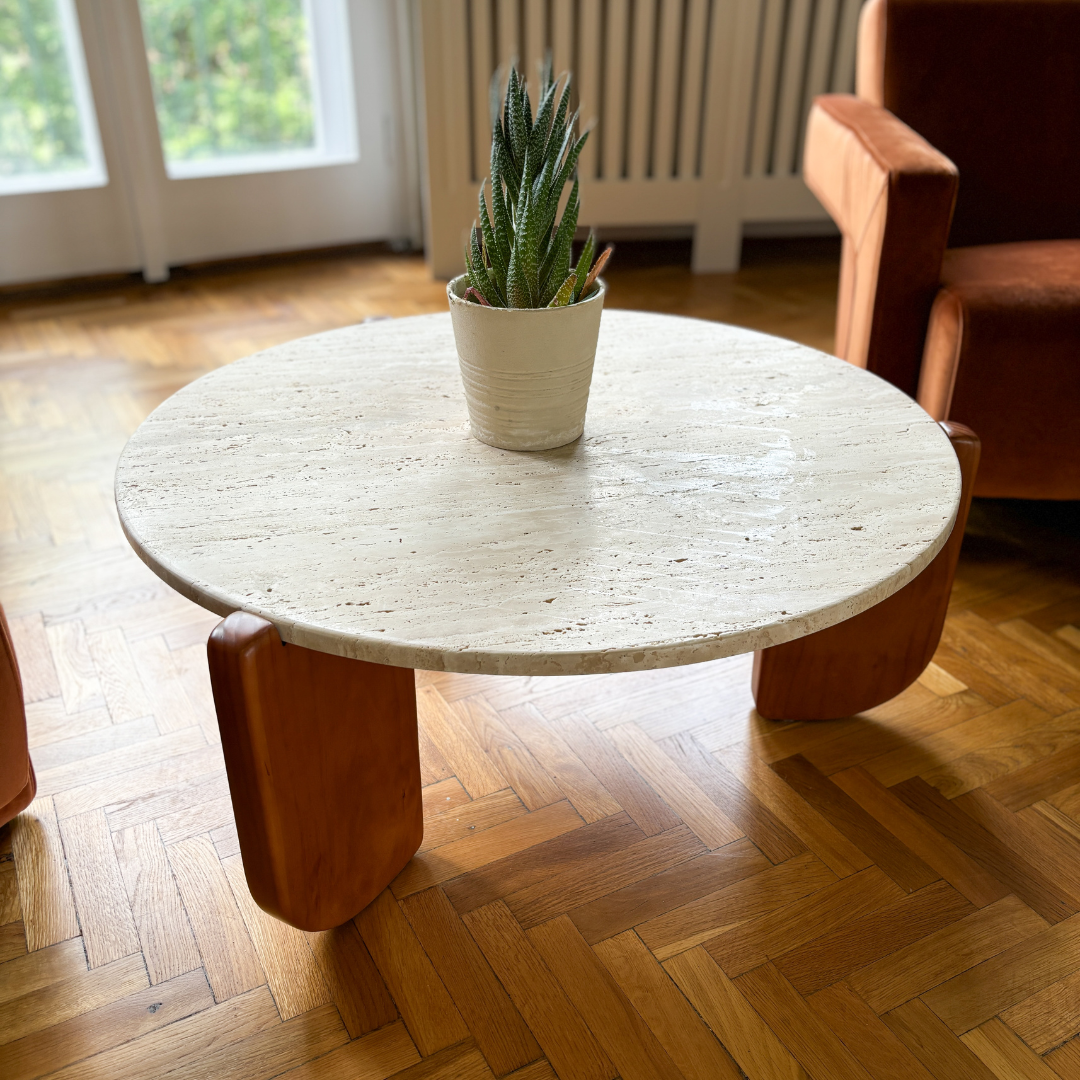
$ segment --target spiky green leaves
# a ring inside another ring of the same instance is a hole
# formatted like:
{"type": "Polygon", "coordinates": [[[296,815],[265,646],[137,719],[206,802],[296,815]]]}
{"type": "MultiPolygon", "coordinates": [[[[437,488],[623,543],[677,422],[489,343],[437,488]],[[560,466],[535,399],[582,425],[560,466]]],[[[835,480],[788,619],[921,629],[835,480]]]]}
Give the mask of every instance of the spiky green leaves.
{"type": "Polygon", "coordinates": [[[559,288],[550,302],[546,307],[560,307],[569,305],[572,301],[576,279],[575,274],[570,274],[559,288]]]}
{"type": "Polygon", "coordinates": [[[591,236],[573,274],[570,270],[571,248],[580,210],[579,187],[576,177],[560,221],[559,206],[567,183],[576,175],[577,162],[589,133],[576,136],[577,113],[568,117],[571,96],[569,76],[553,81],[549,58],[542,73],[535,120],[527,88],[514,67],[510,72],[505,96],[500,110],[497,83],[493,80],[490,214],[483,183],[478,198],[479,228],[474,228],[466,256],[469,284],[478,296],[493,306],[536,308],[575,303],[592,287],[585,287],[595,251],[595,240],[591,236]]]}

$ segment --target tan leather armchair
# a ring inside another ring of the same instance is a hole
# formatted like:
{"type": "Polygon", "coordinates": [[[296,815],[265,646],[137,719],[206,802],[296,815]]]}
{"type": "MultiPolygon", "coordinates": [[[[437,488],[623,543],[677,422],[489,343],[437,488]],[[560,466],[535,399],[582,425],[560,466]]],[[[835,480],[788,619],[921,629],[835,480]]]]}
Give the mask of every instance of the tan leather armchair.
{"type": "Polygon", "coordinates": [[[808,120],[803,176],[843,232],[843,250],[837,322],[836,354],[885,378],[915,398],[937,420],[956,420],[977,430],[983,444],[976,496],[1080,499],[1080,0],[867,0],[860,17],[856,94],[817,97],[808,120]]]}
{"type": "Polygon", "coordinates": [[[0,826],[4,825],[29,805],[36,793],[36,779],[28,751],[27,732],[21,678],[8,625],[2,608],[0,608],[0,826]]]}

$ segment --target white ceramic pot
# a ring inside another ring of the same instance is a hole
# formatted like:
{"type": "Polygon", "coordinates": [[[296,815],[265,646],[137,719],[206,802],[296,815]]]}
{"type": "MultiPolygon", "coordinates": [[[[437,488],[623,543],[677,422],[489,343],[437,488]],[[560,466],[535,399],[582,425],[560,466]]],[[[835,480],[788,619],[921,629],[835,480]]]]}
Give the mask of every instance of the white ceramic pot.
{"type": "Polygon", "coordinates": [[[590,299],[561,308],[519,309],[492,308],[461,299],[469,283],[463,274],[449,283],[447,291],[472,432],[481,441],[503,449],[527,451],[547,450],[575,441],[583,432],[606,285],[602,282],[590,299]]]}

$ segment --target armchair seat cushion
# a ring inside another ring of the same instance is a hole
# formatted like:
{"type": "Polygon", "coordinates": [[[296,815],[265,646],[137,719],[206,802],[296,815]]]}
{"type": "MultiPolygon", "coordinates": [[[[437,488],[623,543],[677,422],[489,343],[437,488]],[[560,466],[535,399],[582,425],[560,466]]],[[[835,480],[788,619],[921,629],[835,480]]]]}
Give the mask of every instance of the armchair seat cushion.
{"type": "Polygon", "coordinates": [[[919,381],[918,401],[935,419],[961,422],[980,432],[984,455],[975,494],[989,497],[1080,498],[1080,439],[1067,433],[1080,433],[1080,240],[1051,240],[959,248],[946,251],[939,290],[932,309],[919,381]]]}

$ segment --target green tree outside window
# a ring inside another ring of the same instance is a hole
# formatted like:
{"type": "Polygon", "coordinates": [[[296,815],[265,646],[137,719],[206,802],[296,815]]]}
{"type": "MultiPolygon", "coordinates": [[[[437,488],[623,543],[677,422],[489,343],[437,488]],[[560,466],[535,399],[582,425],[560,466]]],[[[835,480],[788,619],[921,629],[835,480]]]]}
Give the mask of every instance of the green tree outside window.
{"type": "Polygon", "coordinates": [[[0,176],[11,176],[32,173],[73,171],[87,168],[87,158],[56,0],[0,0],[0,176]]]}
{"type": "Polygon", "coordinates": [[[309,28],[302,0],[139,0],[161,140],[167,161],[186,161],[222,156],[309,149],[315,147],[315,136],[309,28]]]}

